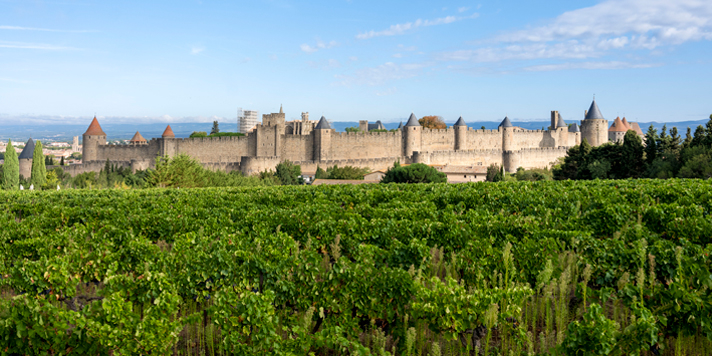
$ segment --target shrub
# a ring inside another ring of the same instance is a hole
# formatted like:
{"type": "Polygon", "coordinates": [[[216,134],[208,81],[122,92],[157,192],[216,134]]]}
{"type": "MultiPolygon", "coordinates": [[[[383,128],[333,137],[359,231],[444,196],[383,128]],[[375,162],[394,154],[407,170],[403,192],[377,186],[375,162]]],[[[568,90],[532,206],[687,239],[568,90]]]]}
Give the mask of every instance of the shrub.
{"type": "Polygon", "coordinates": [[[381,183],[447,183],[447,178],[446,174],[438,171],[434,168],[421,163],[417,163],[406,166],[401,166],[397,162],[393,167],[388,169],[381,181],[381,183]]]}
{"type": "Polygon", "coordinates": [[[301,167],[298,165],[294,165],[290,160],[284,160],[276,166],[276,170],[275,174],[277,178],[278,178],[282,185],[298,185],[303,184],[303,180],[301,177],[301,167]]]}

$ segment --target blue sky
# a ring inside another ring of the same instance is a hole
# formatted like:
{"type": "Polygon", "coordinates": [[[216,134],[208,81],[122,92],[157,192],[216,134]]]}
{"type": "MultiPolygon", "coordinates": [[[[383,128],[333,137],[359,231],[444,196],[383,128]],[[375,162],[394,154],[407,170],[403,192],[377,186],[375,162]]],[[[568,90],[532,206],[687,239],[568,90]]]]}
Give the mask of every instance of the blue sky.
{"type": "Polygon", "coordinates": [[[162,122],[234,120],[238,107],[276,113],[282,103],[289,119],[297,119],[302,111],[309,111],[312,118],[324,115],[332,121],[381,120],[394,121],[409,115],[442,115],[449,123],[461,115],[468,121],[498,121],[506,115],[518,120],[547,119],[551,110],[559,110],[566,120],[581,120],[594,94],[606,119],[624,115],[633,121],[674,121],[706,119],[712,112],[712,0],[524,1],[491,2],[373,1],[115,1],[72,0],[38,1],[0,0],[0,121],[18,123],[41,121],[81,123],[95,114],[113,122],[162,122]]]}

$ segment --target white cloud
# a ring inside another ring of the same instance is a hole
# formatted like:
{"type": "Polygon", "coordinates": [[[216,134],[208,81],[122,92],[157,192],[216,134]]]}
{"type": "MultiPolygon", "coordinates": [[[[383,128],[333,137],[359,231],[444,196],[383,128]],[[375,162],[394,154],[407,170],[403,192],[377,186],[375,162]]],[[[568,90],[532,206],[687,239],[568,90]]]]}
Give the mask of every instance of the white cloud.
{"type": "Polygon", "coordinates": [[[206,49],[202,47],[192,47],[191,49],[191,53],[192,55],[196,55],[204,51],[206,49]]]}
{"type": "Polygon", "coordinates": [[[392,87],[382,91],[377,91],[376,94],[378,96],[386,96],[394,94],[397,92],[397,88],[393,87],[392,87]]]}
{"type": "Polygon", "coordinates": [[[559,70],[582,69],[587,69],[591,70],[598,69],[618,69],[641,68],[649,68],[659,66],[658,64],[640,64],[616,61],[611,61],[607,62],[592,62],[570,63],[554,64],[530,66],[522,69],[525,71],[554,71],[559,70]]]}
{"type": "Polygon", "coordinates": [[[397,58],[401,58],[404,56],[400,53],[396,53],[392,55],[392,57],[397,58]]]}
{"type": "Polygon", "coordinates": [[[34,43],[10,42],[4,41],[0,41],[0,48],[6,48],[27,49],[50,50],[77,50],[78,48],[46,44],[34,43]]]}
{"type": "Polygon", "coordinates": [[[333,40],[327,43],[324,42],[318,39],[316,45],[312,46],[307,44],[304,44],[300,45],[300,49],[305,52],[308,53],[312,53],[317,51],[321,49],[326,49],[338,46],[338,42],[334,41],[333,40]]]}
{"type": "MultiPolygon", "coordinates": [[[[490,45],[473,49],[463,49],[437,54],[436,59],[443,61],[470,61],[479,63],[513,60],[525,61],[539,59],[585,59],[616,55],[619,51],[644,50],[652,50],[662,46],[671,46],[690,41],[712,40],[712,1],[706,0],[606,0],[596,5],[563,13],[545,25],[502,34],[482,43],[490,43],[490,45]]],[[[597,69],[597,63],[606,63],[610,66],[620,62],[587,62],[576,64],[583,69],[597,69]]],[[[559,65],[541,67],[537,66],[529,68],[575,68],[559,65]]]]}
{"type": "Polygon", "coordinates": [[[470,8],[468,7],[460,7],[457,9],[459,13],[462,13],[468,10],[470,8]]]}
{"type": "Polygon", "coordinates": [[[95,32],[97,31],[87,30],[60,30],[54,29],[36,28],[28,27],[12,26],[2,25],[1,27],[0,25],[0,30],[9,30],[30,31],[34,31],[53,32],[76,33],[84,33],[95,32]]]}
{"type": "Polygon", "coordinates": [[[596,5],[563,13],[547,25],[505,34],[496,39],[505,42],[543,42],[556,41],[574,38],[581,39],[603,39],[621,36],[627,34],[654,39],[661,44],[678,44],[689,41],[712,39],[712,3],[708,0],[607,0],[596,5]]]}
{"type": "Polygon", "coordinates": [[[388,29],[380,31],[375,31],[373,30],[356,35],[356,39],[368,39],[376,37],[385,36],[401,35],[407,32],[407,31],[422,27],[453,23],[462,20],[475,18],[480,15],[476,13],[469,16],[461,17],[449,16],[432,20],[425,20],[419,19],[413,22],[407,22],[407,23],[391,25],[388,29]]]}
{"type": "Polygon", "coordinates": [[[388,62],[378,66],[359,69],[352,75],[340,75],[334,76],[339,80],[335,84],[347,86],[354,85],[381,85],[389,81],[414,77],[420,73],[425,68],[431,65],[430,63],[420,63],[398,64],[392,62],[388,62]]]}

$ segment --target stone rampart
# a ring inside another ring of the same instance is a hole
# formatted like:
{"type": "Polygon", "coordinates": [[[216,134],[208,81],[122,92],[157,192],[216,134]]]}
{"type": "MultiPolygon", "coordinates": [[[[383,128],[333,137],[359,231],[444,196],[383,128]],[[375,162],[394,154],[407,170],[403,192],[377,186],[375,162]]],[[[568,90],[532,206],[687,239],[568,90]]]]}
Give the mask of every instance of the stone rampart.
{"type": "MultiPolygon", "coordinates": [[[[347,159],[366,159],[386,157],[399,157],[402,153],[402,140],[401,132],[359,132],[355,133],[339,132],[331,132],[331,149],[329,158],[342,160],[347,159]]],[[[305,157],[308,160],[313,157],[305,157]]]]}

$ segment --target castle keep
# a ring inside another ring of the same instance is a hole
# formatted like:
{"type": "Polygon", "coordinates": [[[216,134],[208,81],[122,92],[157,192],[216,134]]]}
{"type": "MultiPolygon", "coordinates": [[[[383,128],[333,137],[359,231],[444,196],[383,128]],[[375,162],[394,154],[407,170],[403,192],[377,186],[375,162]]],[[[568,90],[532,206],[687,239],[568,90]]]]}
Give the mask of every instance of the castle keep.
{"type": "Polygon", "coordinates": [[[248,175],[272,169],[282,160],[289,160],[302,166],[302,172],[315,171],[317,166],[344,166],[367,167],[373,170],[389,168],[395,162],[446,165],[488,166],[492,164],[502,165],[507,172],[515,172],[518,167],[529,168],[549,167],[571,147],[580,144],[585,137],[592,146],[608,142],[608,124],[601,114],[594,99],[580,127],[576,124],[567,125],[556,111],[552,112],[552,126],[547,130],[527,130],[513,126],[509,118],[505,118],[497,130],[470,129],[462,117],[453,126],[445,129],[424,129],[412,113],[406,125],[393,132],[335,132],[323,116],[313,128],[305,124],[299,127],[285,122],[284,112],[262,115],[262,123],[245,136],[231,137],[176,138],[169,125],[160,138],[144,139],[138,132],[128,145],[107,145],[106,135],[95,117],[83,137],[83,164],[66,167],[67,171],[73,175],[84,172],[102,170],[107,159],[116,165],[138,169],[154,167],[156,157],[186,154],[196,159],[208,169],[230,171],[238,170],[248,175]]]}

